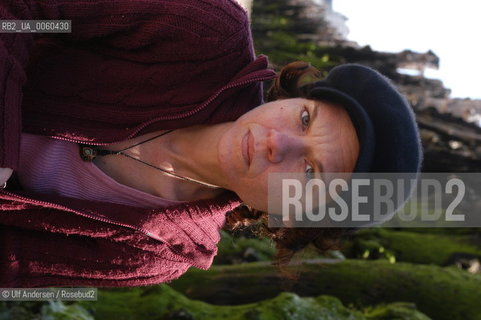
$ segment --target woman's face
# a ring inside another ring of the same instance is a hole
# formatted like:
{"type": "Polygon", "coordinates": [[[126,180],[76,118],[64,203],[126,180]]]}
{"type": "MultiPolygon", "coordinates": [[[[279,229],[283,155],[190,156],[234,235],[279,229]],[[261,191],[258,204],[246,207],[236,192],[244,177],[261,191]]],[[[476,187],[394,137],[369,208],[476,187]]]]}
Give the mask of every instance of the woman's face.
{"type": "Polygon", "coordinates": [[[269,102],[254,109],[240,117],[225,133],[221,138],[218,146],[219,158],[222,174],[227,178],[226,185],[227,189],[234,191],[246,204],[258,210],[267,211],[268,183],[268,174],[273,172],[284,173],[304,173],[308,176],[320,172],[352,172],[356,163],[359,151],[359,145],[355,129],[347,113],[342,107],[329,102],[296,98],[269,102]]]}

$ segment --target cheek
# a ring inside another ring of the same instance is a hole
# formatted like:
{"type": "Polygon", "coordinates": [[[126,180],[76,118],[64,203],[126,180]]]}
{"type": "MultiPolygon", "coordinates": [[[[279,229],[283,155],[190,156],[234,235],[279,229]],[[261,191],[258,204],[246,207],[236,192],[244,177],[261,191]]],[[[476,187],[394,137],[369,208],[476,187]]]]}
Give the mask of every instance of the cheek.
{"type": "Polygon", "coordinates": [[[291,126],[293,123],[293,119],[295,119],[294,109],[284,106],[279,107],[266,109],[255,109],[248,114],[245,114],[244,117],[241,117],[239,123],[243,125],[248,125],[254,123],[264,126],[268,128],[282,128],[287,125],[291,126]]]}
{"type": "Polygon", "coordinates": [[[241,174],[242,170],[241,166],[243,160],[239,156],[239,149],[237,138],[241,134],[236,131],[232,130],[223,135],[220,139],[219,143],[217,147],[219,168],[223,175],[231,179],[237,175],[241,174]]]}
{"type": "MultiPolygon", "coordinates": [[[[253,208],[261,211],[268,212],[269,196],[269,191],[275,196],[279,191],[277,185],[269,186],[269,173],[276,174],[274,173],[297,173],[300,170],[296,170],[289,166],[273,166],[255,178],[239,181],[242,185],[242,187],[238,189],[237,194],[245,204],[253,208]]],[[[297,174],[295,176],[297,179],[297,174]]]]}
{"type": "Polygon", "coordinates": [[[302,155],[297,153],[291,152],[290,154],[286,155],[284,159],[280,163],[270,164],[266,171],[266,176],[270,173],[301,173],[304,171],[305,161],[302,155]]]}

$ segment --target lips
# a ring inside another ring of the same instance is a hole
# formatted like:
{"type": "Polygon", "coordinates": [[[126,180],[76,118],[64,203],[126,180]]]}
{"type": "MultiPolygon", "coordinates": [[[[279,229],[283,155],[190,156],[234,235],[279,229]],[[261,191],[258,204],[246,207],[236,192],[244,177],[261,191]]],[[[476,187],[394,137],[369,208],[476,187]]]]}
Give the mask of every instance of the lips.
{"type": "Polygon", "coordinates": [[[241,147],[242,151],[242,155],[248,167],[251,163],[253,158],[253,137],[249,129],[242,140],[241,147]]]}
{"type": "Polygon", "coordinates": [[[254,139],[252,134],[250,130],[249,129],[248,136],[248,140],[247,138],[248,143],[247,144],[248,148],[247,148],[249,160],[249,164],[251,164],[253,159],[254,151],[254,139]]]}
{"type": "Polygon", "coordinates": [[[249,131],[247,131],[247,132],[244,136],[241,143],[241,147],[242,155],[248,167],[249,165],[250,167],[249,150],[248,141],[249,131]]]}

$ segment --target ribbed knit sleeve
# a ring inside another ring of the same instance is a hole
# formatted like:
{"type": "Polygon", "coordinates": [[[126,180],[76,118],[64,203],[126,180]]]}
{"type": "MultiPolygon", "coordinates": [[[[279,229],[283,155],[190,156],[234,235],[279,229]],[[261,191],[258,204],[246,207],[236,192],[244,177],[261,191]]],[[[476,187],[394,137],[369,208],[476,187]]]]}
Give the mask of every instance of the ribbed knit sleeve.
{"type": "Polygon", "coordinates": [[[232,111],[244,110],[247,103],[252,109],[260,100],[259,81],[255,81],[232,103],[239,90],[227,92],[226,86],[231,85],[255,59],[249,22],[245,11],[232,0],[133,0],[98,1],[56,1],[57,10],[48,7],[48,11],[72,19],[72,34],[63,34],[56,37],[39,39],[33,47],[27,82],[24,89],[23,114],[23,131],[29,133],[56,136],[78,141],[108,143],[127,139],[145,127],[145,123],[162,119],[168,120],[156,127],[150,126],[149,130],[167,129],[174,122],[183,121],[182,126],[209,122],[214,112],[227,101],[232,111]],[[196,112],[195,121],[188,121],[192,113],[196,112]],[[214,96],[224,87],[224,95],[214,96]]]}
{"type": "Polygon", "coordinates": [[[9,0],[0,2],[0,19],[72,19],[72,34],[37,34],[34,39],[29,33],[0,33],[0,105],[2,117],[0,132],[0,167],[17,168],[20,131],[23,125],[23,131],[49,135],[50,124],[58,124],[65,138],[81,118],[86,125],[81,129],[92,137],[98,135],[100,128],[119,129],[115,137],[124,138],[121,133],[151,117],[146,111],[160,105],[175,110],[184,106],[188,108],[209,98],[210,94],[234,77],[243,67],[254,60],[249,28],[245,12],[232,0],[118,0],[114,1],[96,0],[77,1],[65,0],[9,0]],[[137,106],[144,108],[141,116],[137,106]],[[180,88],[191,91],[179,93],[180,88]],[[24,114],[21,121],[20,106],[24,114]],[[43,132],[37,128],[46,128],[43,132]]]}
{"type": "MultiPolygon", "coordinates": [[[[21,127],[21,116],[20,107],[22,99],[22,87],[26,81],[26,68],[28,60],[28,53],[33,43],[33,39],[32,34],[6,33],[0,33],[0,114],[1,118],[0,123],[0,167],[16,169],[18,164],[18,157],[21,127]]],[[[21,5],[21,1],[2,1],[0,4],[0,20],[12,20],[31,17],[27,7],[21,5]]]]}

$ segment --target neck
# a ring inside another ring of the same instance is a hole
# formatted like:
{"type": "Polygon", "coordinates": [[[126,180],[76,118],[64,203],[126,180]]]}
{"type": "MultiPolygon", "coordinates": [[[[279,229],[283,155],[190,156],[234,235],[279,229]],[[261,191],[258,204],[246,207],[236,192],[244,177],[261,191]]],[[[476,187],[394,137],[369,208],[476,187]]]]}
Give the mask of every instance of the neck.
{"type": "MultiPolygon", "coordinates": [[[[129,169],[127,174],[125,170],[121,171],[130,176],[129,181],[137,181],[134,185],[130,184],[131,186],[161,197],[174,200],[195,200],[215,197],[226,189],[223,177],[219,169],[218,146],[220,138],[232,123],[223,123],[215,125],[190,127],[176,130],[171,133],[135,147],[128,150],[128,153],[148,163],[174,172],[179,175],[221,187],[219,188],[212,188],[192,182],[171,177],[130,159],[120,159],[129,169]]],[[[157,132],[124,142],[122,146],[117,146],[116,150],[157,135],[157,132]]]]}
{"type": "Polygon", "coordinates": [[[99,168],[119,182],[142,191],[171,200],[190,201],[215,197],[224,191],[225,187],[219,167],[218,154],[218,143],[224,132],[232,124],[224,123],[217,125],[192,127],[179,129],[160,137],[131,148],[130,146],[156,136],[159,132],[152,133],[113,145],[104,148],[117,151],[127,148],[126,153],[151,165],[173,171],[179,175],[191,178],[220,187],[215,189],[187,181],[182,180],[168,176],[157,170],[124,156],[97,157],[94,161],[99,168]]]}
{"type": "Polygon", "coordinates": [[[172,169],[178,174],[185,176],[224,188],[225,186],[222,174],[219,169],[218,150],[218,146],[220,139],[226,130],[230,127],[231,123],[224,123],[213,125],[201,125],[175,130],[165,142],[163,149],[159,148],[154,149],[153,157],[157,159],[165,158],[161,154],[168,156],[172,169]]]}

